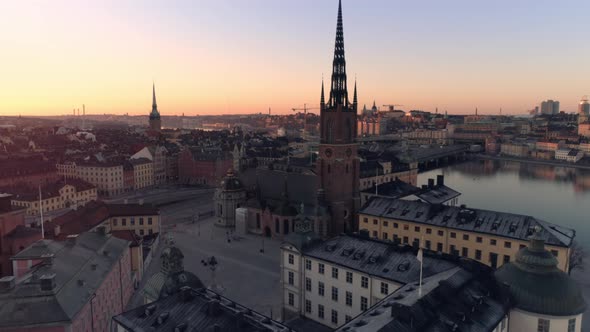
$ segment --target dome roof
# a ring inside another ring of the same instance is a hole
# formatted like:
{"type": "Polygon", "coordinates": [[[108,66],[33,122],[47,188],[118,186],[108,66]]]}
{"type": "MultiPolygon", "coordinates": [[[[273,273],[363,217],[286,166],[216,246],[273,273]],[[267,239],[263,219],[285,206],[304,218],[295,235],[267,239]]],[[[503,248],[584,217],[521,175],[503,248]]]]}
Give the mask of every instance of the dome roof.
{"type": "Polygon", "coordinates": [[[543,241],[536,233],[531,239],[529,247],[522,248],[517,254],[514,262],[505,264],[495,272],[496,279],[501,283],[508,285],[512,296],[515,302],[515,307],[533,313],[556,316],[567,316],[576,315],[584,312],[586,305],[580,287],[564,272],[557,267],[557,260],[549,251],[545,250],[543,241]]]}
{"type": "Polygon", "coordinates": [[[226,176],[222,181],[220,186],[222,190],[227,191],[241,190],[245,188],[244,187],[242,183],[235,175],[232,169],[229,169],[226,176]]]}

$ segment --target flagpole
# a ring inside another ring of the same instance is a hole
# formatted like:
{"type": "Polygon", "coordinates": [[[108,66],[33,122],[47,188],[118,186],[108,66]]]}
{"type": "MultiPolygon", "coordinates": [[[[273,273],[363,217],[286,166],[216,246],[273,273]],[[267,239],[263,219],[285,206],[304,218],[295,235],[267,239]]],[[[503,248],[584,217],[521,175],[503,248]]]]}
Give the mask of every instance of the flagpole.
{"type": "Polygon", "coordinates": [[[42,239],[44,239],[44,226],[43,215],[42,198],[41,186],[39,184],[39,198],[40,216],[40,220],[42,235],[42,239]]]}
{"type": "Polygon", "coordinates": [[[422,237],[419,243],[419,247],[420,265],[420,273],[419,282],[418,297],[421,298],[422,294],[422,288],[423,270],[423,254],[421,244],[423,237],[422,237]]]}

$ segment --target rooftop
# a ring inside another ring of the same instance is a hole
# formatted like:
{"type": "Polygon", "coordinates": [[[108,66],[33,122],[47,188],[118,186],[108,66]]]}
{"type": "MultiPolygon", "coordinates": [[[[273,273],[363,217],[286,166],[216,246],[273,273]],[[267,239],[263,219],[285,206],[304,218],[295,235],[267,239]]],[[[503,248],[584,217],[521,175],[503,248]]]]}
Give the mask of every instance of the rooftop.
{"type": "Polygon", "coordinates": [[[250,332],[293,331],[288,327],[214,292],[203,288],[196,290],[185,286],[180,292],[173,295],[123,313],[113,317],[115,322],[129,331],[172,331],[176,329],[180,331],[250,332]]]}
{"type": "Polygon", "coordinates": [[[367,202],[359,212],[360,214],[407,221],[428,225],[432,225],[447,228],[499,236],[527,241],[537,225],[541,228],[541,235],[547,244],[565,247],[570,247],[576,232],[571,229],[540,220],[530,216],[501,212],[469,208],[463,205],[459,207],[433,204],[417,201],[400,200],[391,198],[375,197],[367,202]]]}
{"type": "Polygon", "coordinates": [[[42,259],[46,261],[33,268],[31,272],[11,290],[5,293],[0,293],[0,329],[17,326],[52,324],[71,321],[83,307],[102,283],[105,277],[113,268],[129,245],[127,241],[93,232],[88,232],[78,236],[76,244],[69,244],[41,239],[11,258],[27,260],[33,258],[42,259]],[[44,282],[53,280],[54,286],[44,287],[44,282]],[[50,265],[46,259],[52,259],[50,265]]]}
{"type": "MultiPolygon", "coordinates": [[[[303,248],[303,255],[330,262],[340,266],[399,283],[409,283],[419,279],[420,269],[420,263],[416,257],[417,249],[410,246],[400,246],[391,242],[382,241],[358,235],[342,235],[323,242],[319,242],[303,248]]],[[[454,268],[457,264],[457,258],[442,254],[426,251],[424,255],[423,268],[423,276],[429,276],[454,268]]]]}

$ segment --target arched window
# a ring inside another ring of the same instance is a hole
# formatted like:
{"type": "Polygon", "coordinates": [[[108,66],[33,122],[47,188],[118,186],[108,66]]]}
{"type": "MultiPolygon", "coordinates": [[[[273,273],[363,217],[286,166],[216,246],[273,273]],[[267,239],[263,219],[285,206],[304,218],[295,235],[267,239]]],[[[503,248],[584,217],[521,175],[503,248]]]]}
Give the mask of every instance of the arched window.
{"type": "Polygon", "coordinates": [[[283,231],[286,236],[289,232],[289,220],[285,219],[284,220],[283,231]]]}
{"type": "Polygon", "coordinates": [[[279,220],[277,217],[275,220],[275,233],[280,234],[280,227],[279,220]]]}

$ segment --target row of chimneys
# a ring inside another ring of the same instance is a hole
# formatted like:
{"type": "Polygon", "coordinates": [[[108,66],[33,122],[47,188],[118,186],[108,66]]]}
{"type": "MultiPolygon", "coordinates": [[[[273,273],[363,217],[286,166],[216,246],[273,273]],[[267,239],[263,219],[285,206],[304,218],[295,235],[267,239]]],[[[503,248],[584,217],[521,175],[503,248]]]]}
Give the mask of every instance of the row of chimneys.
{"type": "MultiPolygon", "coordinates": [[[[429,179],[428,180],[428,184],[426,185],[422,185],[422,189],[433,189],[435,186],[435,180],[431,178],[429,179]]],[[[436,186],[444,186],[444,175],[437,175],[436,182],[436,186]]]]}

